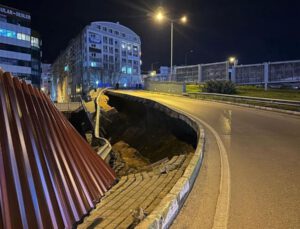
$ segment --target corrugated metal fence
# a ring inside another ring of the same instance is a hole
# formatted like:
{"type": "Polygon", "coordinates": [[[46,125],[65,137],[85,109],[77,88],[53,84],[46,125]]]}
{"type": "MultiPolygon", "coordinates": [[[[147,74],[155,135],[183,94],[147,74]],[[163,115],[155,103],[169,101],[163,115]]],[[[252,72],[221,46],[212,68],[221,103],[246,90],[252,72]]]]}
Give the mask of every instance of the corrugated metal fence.
{"type": "Polygon", "coordinates": [[[0,229],[19,228],[70,228],[94,207],[96,203],[113,184],[115,180],[115,174],[81,137],[67,120],[55,107],[46,95],[31,86],[14,78],[8,73],[0,73],[0,204],[0,229]]]}

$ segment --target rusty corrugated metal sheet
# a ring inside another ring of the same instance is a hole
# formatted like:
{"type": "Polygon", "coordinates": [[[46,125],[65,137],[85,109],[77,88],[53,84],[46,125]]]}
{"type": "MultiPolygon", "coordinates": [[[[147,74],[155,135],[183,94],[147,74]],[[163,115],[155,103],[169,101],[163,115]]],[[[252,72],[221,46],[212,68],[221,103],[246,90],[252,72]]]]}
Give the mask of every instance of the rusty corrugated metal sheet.
{"type": "Polygon", "coordinates": [[[67,120],[55,107],[46,95],[24,82],[12,77],[9,73],[0,73],[0,204],[0,229],[21,228],[70,228],[94,207],[96,202],[100,200],[101,196],[111,187],[115,180],[115,174],[81,137],[67,120]]]}

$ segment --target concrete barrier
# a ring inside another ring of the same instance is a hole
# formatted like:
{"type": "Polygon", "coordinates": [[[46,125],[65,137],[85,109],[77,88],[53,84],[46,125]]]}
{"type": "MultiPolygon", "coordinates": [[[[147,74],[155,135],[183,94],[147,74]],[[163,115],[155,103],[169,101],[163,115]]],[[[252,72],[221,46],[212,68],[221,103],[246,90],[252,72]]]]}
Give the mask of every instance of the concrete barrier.
{"type": "Polygon", "coordinates": [[[169,82],[159,82],[147,80],[145,82],[145,87],[144,85],[145,90],[152,91],[169,93],[174,94],[180,94],[185,93],[186,89],[186,87],[185,83],[169,82]]]}

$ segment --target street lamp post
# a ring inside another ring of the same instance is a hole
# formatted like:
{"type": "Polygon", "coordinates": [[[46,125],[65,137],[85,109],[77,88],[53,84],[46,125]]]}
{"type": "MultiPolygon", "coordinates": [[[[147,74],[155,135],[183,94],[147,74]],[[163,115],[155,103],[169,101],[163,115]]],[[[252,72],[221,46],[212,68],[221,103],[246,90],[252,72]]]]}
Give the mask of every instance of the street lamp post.
{"type": "Polygon", "coordinates": [[[195,50],[189,50],[189,51],[185,53],[185,65],[187,65],[187,64],[188,60],[187,62],[188,54],[195,52],[193,51],[195,50]]]}
{"type": "Polygon", "coordinates": [[[174,22],[175,21],[171,20],[171,50],[170,65],[170,81],[171,81],[173,74],[173,34],[174,26],[174,22]]]}
{"type": "Polygon", "coordinates": [[[155,19],[158,21],[163,21],[164,19],[168,19],[166,20],[170,21],[171,27],[171,45],[170,50],[171,48],[170,59],[170,79],[169,79],[171,82],[171,78],[173,74],[173,39],[174,23],[179,21],[184,24],[187,22],[187,17],[185,16],[180,17],[182,18],[175,19],[167,18],[165,14],[162,9],[163,8],[159,8],[157,14],[156,12],[155,19]]]}

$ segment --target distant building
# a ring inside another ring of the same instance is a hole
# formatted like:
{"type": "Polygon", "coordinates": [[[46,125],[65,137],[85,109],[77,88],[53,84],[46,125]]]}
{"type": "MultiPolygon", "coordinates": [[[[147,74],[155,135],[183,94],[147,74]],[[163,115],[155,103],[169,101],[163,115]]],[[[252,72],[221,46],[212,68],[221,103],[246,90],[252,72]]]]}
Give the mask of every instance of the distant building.
{"type": "Polygon", "coordinates": [[[52,86],[52,73],[51,64],[48,64],[42,63],[42,67],[41,82],[41,90],[48,95],[51,96],[52,86]]]}
{"type": "Polygon", "coordinates": [[[169,81],[170,75],[170,67],[166,66],[161,66],[158,73],[155,71],[150,71],[147,73],[149,74],[144,77],[144,78],[148,78],[152,80],[153,81],[169,81]]]}
{"type": "Polygon", "coordinates": [[[84,96],[92,89],[102,86],[112,86],[119,82],[120,87],[132,87],[141,82],[141,71],[140,67],[141,45],[140,37],[130,29],[118,23],[106,22],[93,22],[85,27],[79,35],[70,42],[68,46],[53,63],[53,81],[57,88],[57,92],[56,99],[58,102],[67,101],[78,96],[84,96]]]}
{"type": "Polygon", "coordinates": [[[25,80],[30,83],[37,87],[41,86],[40,85],[41,69],[41,41],[38,33],[32,30],[30,25],[31,21],[31,17],[29,13],[2,5],[0,3],[0,67],[18,77],[25,80]]]}
{"type": "Polygon", "coordinates": [[[170,67],[166,66],[161,66],[159,72],[158,79],[159,77],[160,81],[168,81],[170,76],[170,67]]]}

